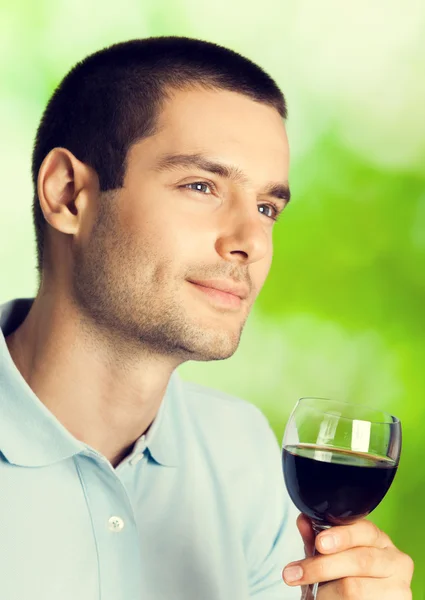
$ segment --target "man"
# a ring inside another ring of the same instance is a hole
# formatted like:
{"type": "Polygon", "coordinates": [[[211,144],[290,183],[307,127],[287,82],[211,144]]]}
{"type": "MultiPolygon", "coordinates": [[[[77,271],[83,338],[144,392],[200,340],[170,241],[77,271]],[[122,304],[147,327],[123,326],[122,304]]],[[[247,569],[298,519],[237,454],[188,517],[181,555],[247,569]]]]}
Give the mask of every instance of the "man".
{"type": "MultiPolygon", "coordinates": [[[[2,307],[2,355],[0,375],[0,526],[1,536],[0,597],[5,599],[118,600],[280,600],[300,598],[301,586],[322,581],[319,599],[409,599],[413,561],[395,548],[387,536],[367,521],[321,533],[316,544],[322,555],[303,559],[293,542],[294,523],[283,484],[278,445],[263,415],[250,404],[179,380],[175,369],[186,360],[219,360],[231,356],[237,348],[242,328],[271,265],[273,224],[289,200],[285,100],[274,82],[257,66],[233,52],[212,44],[183,38],[155,38],[122,43],[88,57],[65,76],[48,105],[39,127],[33,154],[34,207],[40,286],[35,300],[19,300],[2,307]],[[282,568],[293,557],[300,559],[282,572],[282,568]]],[[[312,529],[303,516],[297,521],[308,555],[312,554],[312,529]]]]}

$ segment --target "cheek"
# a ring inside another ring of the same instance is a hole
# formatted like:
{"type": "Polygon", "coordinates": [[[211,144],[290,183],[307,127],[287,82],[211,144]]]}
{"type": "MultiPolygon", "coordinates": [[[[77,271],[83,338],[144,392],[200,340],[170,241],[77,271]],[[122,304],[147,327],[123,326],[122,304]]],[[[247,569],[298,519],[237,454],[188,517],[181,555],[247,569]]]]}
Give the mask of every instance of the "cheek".
{"type": "Polygon", "coordinates": [[[174,280],[179,280],[193,263],[207,258],[206,249],[209,243],[204,233],[196,227],[190,227],[187,222],[173,215],[161,215],[155,214],[147,216],[142,214],[134,216],[128,223],[123,223],[126,241],[124,252],[132,255],[132,263],[135,263],[144,280],[161,285],[167,280],[170,284],[174,280]]]}
{"type": "Polygon", "coordinates": [[[260,292],[269,273],[272,261],[272,257],[271,253],[261,260],[251,265],[250,273],[253,285],[254,285],[257,294],[260,292]]]}
{"type": "Polygon", "coordinates": [[[180,261],[187,264],[199,260],[214,260],[215,241],[217,234],[217,221],[211,213],[211,206],[206,202],[196,202],[190,197],[169,190],[165,190],[155,183],[145,181],[137,187],[137,194],[134,186],[128,189],[120,198],[119,212],[120,216],[120,229],[127,234],[132,241],[139,240],[146,248],[149,243],[152,255],[161,256],[176,263],[180,261]]]}

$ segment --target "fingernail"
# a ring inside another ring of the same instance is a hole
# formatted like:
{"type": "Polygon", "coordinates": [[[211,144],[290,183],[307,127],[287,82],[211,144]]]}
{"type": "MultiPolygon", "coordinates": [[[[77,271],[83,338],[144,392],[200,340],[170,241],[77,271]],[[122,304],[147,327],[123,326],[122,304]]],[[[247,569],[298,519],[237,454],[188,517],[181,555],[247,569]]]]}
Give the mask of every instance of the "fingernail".
{"type": "Polygon", "coordinates": [[[293,565],[295,566],[290,566],[285,568],[283,572],[283,575],[286,582],[291,583],[298,580],[302,578],[303,574],[303,569],[298,565],[293,565]]]}
{"type": "Polygon", "coordinates": [[[325,550],[331,550],[335,548],[336,546],[336,540],[334,536],[330,534],[328,534],[321,537],[320,540],[321,547],[325,550]]]}

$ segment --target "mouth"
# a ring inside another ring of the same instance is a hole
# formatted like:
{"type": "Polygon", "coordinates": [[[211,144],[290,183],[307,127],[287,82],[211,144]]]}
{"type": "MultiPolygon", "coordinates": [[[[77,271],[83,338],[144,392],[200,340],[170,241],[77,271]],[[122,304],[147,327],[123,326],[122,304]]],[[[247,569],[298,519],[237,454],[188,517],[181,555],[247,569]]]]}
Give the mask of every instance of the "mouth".
{"type": "Polygon", "coordinates": [[[249,293],[248,287],[243,284],[225,280],[210,280],[202,281],[188,280],[189,283],[198,291],[215,304],[228,309],[239,309],[243,301],[248,297],[249,293]]]}

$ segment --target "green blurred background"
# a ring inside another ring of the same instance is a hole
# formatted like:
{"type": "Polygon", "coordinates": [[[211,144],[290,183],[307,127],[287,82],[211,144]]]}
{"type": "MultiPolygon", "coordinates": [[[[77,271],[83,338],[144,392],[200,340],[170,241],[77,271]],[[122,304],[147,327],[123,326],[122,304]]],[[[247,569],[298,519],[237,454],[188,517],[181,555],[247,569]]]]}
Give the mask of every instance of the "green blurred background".
{"type": "Polygon", "coordinates": [[[316,395],[369,404],[400,416],[404,430],[403,456],[397,479],[382,505],[371,518],[390,535],[396,544],[415,559],[414,600],[422,599],[424,554],[422,509],[425,489],[425,470],[422,462],[425,410],[425,8],[423,0],[341,2],[337,0],[261,0],[250,4],[243,0],[121,0],[110,5],[101,0],[43,0],[11,3],[0,3],[0,129],[1,133],[0,302],[34,295],[36,288],[35,252],[31,218],[30,156],[36,127],[50,94],[70,67],[89,53],[117,41],[153,35],[187,35],[221,43],[249,57],[266,69],[280,83],[289,104],[288,129],[292,151],[291,185],[295,199],[275,229],[275,255],[272,272],[247,325],[237,354],[226,362],[186,365],[180,370],[183,376],[240,396],[259,406],[269,419],[280,443],[289,413],[299,396],[316,395]]]}

